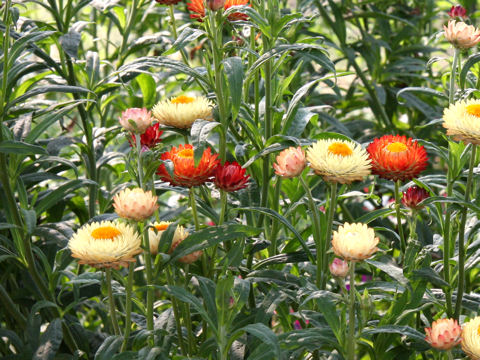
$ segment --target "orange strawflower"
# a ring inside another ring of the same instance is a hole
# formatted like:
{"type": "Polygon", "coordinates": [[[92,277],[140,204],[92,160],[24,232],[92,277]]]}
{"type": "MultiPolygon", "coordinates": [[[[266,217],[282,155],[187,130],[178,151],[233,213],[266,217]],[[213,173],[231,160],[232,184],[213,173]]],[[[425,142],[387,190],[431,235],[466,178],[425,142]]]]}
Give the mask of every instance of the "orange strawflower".
{"type": "Polygon", "coordinates": [[[217,154],[212,154],[210,148],[205,149],[201,159],[197,167],[194,166],[194,150],[192,144],[187,144],[183,145],[179,145],[178,148],[174,147],[168,152],[163,153],[161,156],[161,160],[170,160],[173,164],[173,178],[166,169],[165,164],[161,164],[157,170],[157,173],[163,181],[170,182],[170,184],[177,186],[189,187],[201,185],[210,180],[214,175],[219,162],[217,158],[217,154]]]}
{"type": "MultiPolygon", "coordinates": [[[[205,17],[205,9],[203,0],[190,0],[187,4],[187,8],[191,13],[189,18],[196,19],[202,22],[202,18],[205,17]]],[[[249,0],[225,0],[224,11],[233,6],[247,5],[249,0]]],[[[247,20],[248,16],[242,13],[237,12],[229,15],[228,19],[232,21],[241,20],[247,20]]]]}
{"type": "Polygon", "coordinates": [[[395,181],[400,180],[410,180],[418,176],[427,166],[428,157],[426,151],[423,146],[418,144],[418,142],[404,136],[396,135],[387,135],[376,139],[366,148],[371,160],[372,169],[372,173],[378,175],[382,178],[395,181]]]}

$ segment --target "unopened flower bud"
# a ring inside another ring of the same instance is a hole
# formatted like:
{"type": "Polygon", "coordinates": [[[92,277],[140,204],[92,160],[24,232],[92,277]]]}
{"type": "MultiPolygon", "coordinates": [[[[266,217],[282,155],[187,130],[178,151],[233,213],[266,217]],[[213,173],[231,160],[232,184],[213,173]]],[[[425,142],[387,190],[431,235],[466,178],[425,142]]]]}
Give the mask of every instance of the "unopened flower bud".
{"type": "Polygon", "coordinates": [[[226,0],[208,0],[208,6],[210,10],[215,11],[216,11],[224,7],[226,0]]]}
{"type": "Polygon", "coordinates": [[[455,19],[457,17],[463,18],[463,19],[467,18],[466,11],[466,10],[463,6],[459,5],[455,5],[457,6],[452,6],[448,14],[452,19],[455,19]]]}
{"type": "Polygon", "coordinates": [[[413,186],[409,188],[408,188],[406,192],[403,192],[402,200],[401,200],[403,205],[411,209],[418,210],[424,207],[422,206],[417,205],[422,201],[430,196],[428,192],[424,189],[417,186],[413,186]]]}
{"type": "Polygon", "coordinates": [[[349,268],[348,266],[348,262],[340,259],[339,258],[335,258],[331,264],[329,266],[330,271],[333,276],[345,278],[348,273],[349,268]]]}
{"type": "Polygon", "coordinates": [[[431,328],[425,328],[426,335],[425,340],[427,342],[434,348],[440,350],[449,350],[461,342],[461,334],[462,330],[456,319],[452,319],[442,318],[444,319],[439,319],[433,322],[431,328]]]}

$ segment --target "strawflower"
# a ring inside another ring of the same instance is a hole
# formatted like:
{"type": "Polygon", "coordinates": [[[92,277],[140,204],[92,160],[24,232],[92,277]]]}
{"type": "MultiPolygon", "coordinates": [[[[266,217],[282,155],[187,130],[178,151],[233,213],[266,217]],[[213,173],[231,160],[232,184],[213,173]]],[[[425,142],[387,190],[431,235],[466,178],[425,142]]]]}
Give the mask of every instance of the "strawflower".
{"type": "Polygon", "coordinates": [[[431,328],[425,328],[426,335],[425,340],[427,342],[434,348],[440,350],[449,350],[460,343],[461,339],[461,328],[456,319],[440,319],[433,322],[431,328]]]}
{"type": "Polygon", "coordinates": [[[139,134],[143,134],[147,128],[151,125],[153,119],[150,112],[145,108],[130,108],[122,112],[121,116],[119,121],[122,127],[131,132],[139,134]],[[132,120],[135,125],[131,124],[132,120]]]}
{"type": "Polygon", "coordinates": [[[333,276],[339,277],[343,278],[347,276],[349,270],[348,263],[348,262],[343,260],[339,258],[335,258],[329,266],[330,271],[333,276]]]}
{"type": "Polygon", "coordinates": [[[141,252],[141,240],[135,230],[130,225],[109,221],[101,221],[88,224],[79,229],[68,242],[68,247],[72,253],[72,257],[79,259],[78,264],[87,264],[96,268],[118,268],[121,266],[127,266],[129,262],[135,262],[135,256],[141,252]]]}
{"type": "Polygon", "coordinates": [[[210,121],[213,120],[212,111],[213,103],[204,97],[191,97],[183,95],[170,99],[161,101],[156,105],[152,109],[153,116],[157,119],[159,123],[166,126],[170,126],[178,128],[190,128],[197,119],[210,121]]]}
{"type": "Polygon", "coordinates": [[[422,201],[430,196],[427,190],[424,189],[417,186],[413,186],[409,188],[404,192],[403,193],[402,200],[402,204],[406,207],[416,210],[423,208],[423,206],[419,206],[418,204],[422,201]]]}
{"type": "MultiPolygon", "coordinates": [[[[204,0],[190,0],[187,4],[187,8],[191,13],[190,18],[199,20],[200,22],[205,17],[205,13],[204,0]]],[[[247,5],[249,0],[226,0],[224,4],[224,11],[233,6],[247,5]]],[[[229,15],[228,19],[232,21],[241,20],[247,20],[248,16],[242,13],[237,12],[229,15]]]]}
{"type": "Polygon", "coordinates": [[[299,145],[297,148],[291,147],[282,151],[277,155],[276,159],[276,163],[272,164],[276,174],[282,177],[289,178],[296,177],[301,174],[306,165],[306,160],[305,155],[301,147],[299,145]]]}
{"type": "Polygon", "coordinates": [[[480,41],[480,30],[476,28],[472,25],[468,25],[461,21],[450,20],[447,26],[444,25],[444,32],[446,40],[452,44],[456,48],[464,50],[471,48],[477,45],[480,41]]]}
{"type": "MultiPolygon", "coordinates": [[[[140,142],[142,150],[146,150],[154,148],[161,140],[161,135],[163,134],[163,130],[159,130],[159,123],[150,126],[146,129],[144,133],[140,135],[140,142]]],[[[133,133],[129,139],[129,142],[132,147],[136,147],[136,139],[133,133]]]]}
{"type": "Polygon", "coordinates": [[[462,339],[461,343],[462,349],[470,358],[476,360],[480,359],[480,316],[478,316],[463,325],[461,336],[462,339]]]}
{"type": "Polygon", "coordinates": [[[151,225],[155,230],[151,228],[148,229],[149,242],[150,250],[151,255],[156,255],[158,252],[158,248],[161,237],[163,233],[168,227],[168,226],[172,223],[167,221],[164,221],[160,222],[156,222],[151,225]]]}
{"type": "MultiPolygon", "coordinates": [[[[180,243],[187,238],[189,234],[182,226],[178,226],[173,237],[171,247],[169,251],[170,255],[180,243]]],[[[199,251],[195,251],[178,259],[179,262],[187,264],[190,264],[194,262],[199,259],[203,252],[200,249],[199,251]]]]}
{"type": "Polygon", "coordinates": [[[382,178],[395,181],[400,180],[410,180],[417,177],[427,166],[428,157],[426,151],[423,146],[418,144],[418,142],[404,136],[396,135],[385,135],[380,138],[376,138],[367,148],[372,164],[372,173],[378,175],[382,178]]]}
{"type": "Polygon", "coordinates": [[[360,145],[350,141],[331,139],[323,139],[318,141],[308,148],[306,158],[310,166],[316,174],[322,176],[325,181],[344,184],[348,184],[354,181],[362,180],[370,174],[370,161],[366,152],[360,145]]]}
{"type": "Polygon", "coordinates": [[[208,181],[210,181],[214,175],[219,162],[217,158],[217,154],[212,154],[210,148],[205,149],[201,159],[197,167],[194,166],[194,150],[192,145],[187,144],[185,145],[179,145],[178,148],[174,147],[169,151],[162,154],[161,156],[161,160],[170,160],[173,165],[173,178],[169,173],[166,168],[165,164],[161,164],[157,170],[157,174],[159,175],[161,180],[168,182],[175,186],[191,187],[201,185],[208,181]]]}
{"type": "Polygon", "coordinates": [[[460,101],[450,105],[449,107],[444,110],[443,119],[443,127],[447,129],[447,135],[451,135],[455,141],[462,141],[465,143],[471,143],[476,145],[480,144],[480,100],[472,99],[473,100],[460,101]]]}
{"type": "Polygon", "coordinates": [[[360,261],[368,258],[374,254],[378,250],[377,245],[379,241],[379,238],[375,236],[374,230],[365,224],[359,223],[348,224],[350,223],[344,223],[344,225],[339,227],[337,231],[334,231],[332,241],[331,241],[333,250],[336,255],[348,261],[360,261]]]}
{"type": "Polygon", "coordinates": [[[158,207],[157,200],[158,200],[157,196],[153,196],[151,191],[145,191],[140,188],[136,188],[132,189],[126,189],[116,194],[113,199],[113,205],[117,214],[123,218],[138,221],[142,221],[148,219],[158,207]]]}
{"type": "Polygon", "coordinates": [[[250,175],[246,175],[246,169],[244,169],[236,162],[229,163],[228,161],[223,165],[219,165],[215,172],[214,183],[216,187],[223,190],[227,192],[233,192],[244,188],[248,186],[248,182],[250,175]]]}
{"type": "Polygon", "coordinates": [[[467,18],[466,11],[466,10],[463,6],[459,5],[455,5],[457,6],[452,6],[450,10],[447,14],[451,17],[450,18],[454,19],[458,17],[463,18],[467,18]]]}

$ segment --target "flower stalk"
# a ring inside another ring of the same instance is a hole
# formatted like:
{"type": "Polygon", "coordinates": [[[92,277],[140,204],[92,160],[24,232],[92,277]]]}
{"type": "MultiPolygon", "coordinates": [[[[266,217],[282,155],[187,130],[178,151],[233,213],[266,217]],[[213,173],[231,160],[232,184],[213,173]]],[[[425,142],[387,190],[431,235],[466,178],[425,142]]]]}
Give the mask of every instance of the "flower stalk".
{"type": "Polygon", "coordinates": [[[332,236],[332,232],[334,215],[336,211],[337,203],[337,182],[332,182],[330,186],[330,201],[329,206],[327,210],[327,227],[323,241],[322,258],[322,277],[320,287],[320,289],[325,289],[327,279],[328,269],[327,253],[329,245],[329,242],[332,236]]]}
{"type": "Polygon", "coordinates": [[[112,288],[112,278],[111,269],[112,268],[108,267],[105,269],[106,277],[106,284],[108,293],[109,303],[109,308],[110,316],[115,335],[120,335],[120,330],[117,319],[116,314],[115,300],[114,300],[112,288]]]}
{"type": "Polygon", "coordinates": [[[125,323],[124,338],[121,350],[122,352],[126,351],[131,330],[131,319],[132,299],[133,277],[134,273],[135,263],[129,263],[129,268],[126,291],[125,314],[125,323]]]}
{"type": "Polygon", "coordinates": [[[394,188],[395,196],[395,209],[396,213],[398,230],[400,238],[400,242],[401,252],[402,256],[405,256],[406,246],[405,236],[403,230],[402,222],[401,205],[401,197],[400,186],[401,182],[402,181],[398,180],[394,182],[395,186],[394,188]]]}
{"type": "Polygon", "coordinates": [[[347,342],[347,360],[355,360],[355,347],[356,343],[355,334],[355,262],[351,260],[350,264],[349,275],[350,279],[349,300],[349,322],[347,342]]]}

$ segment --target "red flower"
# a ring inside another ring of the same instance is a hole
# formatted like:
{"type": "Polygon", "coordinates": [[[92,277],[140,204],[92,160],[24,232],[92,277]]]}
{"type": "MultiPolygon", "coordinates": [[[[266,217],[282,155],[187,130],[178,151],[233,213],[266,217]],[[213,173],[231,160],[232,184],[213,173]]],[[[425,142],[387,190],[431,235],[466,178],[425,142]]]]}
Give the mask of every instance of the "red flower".
{"type": "Polygon", "coordinates": [[[156,2],[161,4],[164,5],[174,5],[178,3],[183,0],[155,0],[156,2]]]}
{"type": "Polygon", "coordinates": [[[418,210],[424,207],[422,206],[418,206],[419,203],[430,196],[428,192],[423,188],[421,188],[417,186],[413,186],[409,188],[408,188],[406,192],[403,192],[402,200],[402,204],[406,207],[417,210],[418,210]]]}
{"type": "MultiPolygon", "coordinates": [[[[159,123],[157,123],[148,127],[144,133],[140,135],[140,141],[142,150],[145,148],[151,149],[155,147],[161,140],[160,136],[163,134],[163,130],[159,130],[159,123]]],[[[130,137],[129,142],[132,147],[136,146],[136,142],[135,135],[131,133],[131,139],[130,137]]]]}
{"type": "Polygon", "coordinates": [[[169,182],[173,185],[178,186],[189,187],[201,185],[210,180],[214,175],[219,162],[217,158],[217,154],[211,154],[211,150],[209,147],[204,151],[198,167],[194,167],[194,153],[193,146],[189,144],[184,145],[179,145],[178,148],[174,147],[168,152],[163,153],[161,156],[161,160],[170,160],[173,164],[173,179],[167,170],[165,164],[161,164],[157,170],[157,174],[159,175],[161,180],[169,182]]]}
{"type": "Polygon", "coordinates": [[[458,17],[460,17],[464,19],[467,18],[466,11],[466,9],[460,5],[455,5],[457,6],[452,6],[449,12],[448,13],[449,17],[454,19],[458,17]]]}
{"type": "Polygon", "coordinates": [[[428,159],[426,151],[423,146],[419,145],[418,142],[404,136],[396,135],[386,135],[382,137],[375,139],[367,148],[372,164],[372,173],[386,179],[395,181],[400,180],[410,180],[416,177],[426,168],[428,159]]]}
{"type": "Polygon", "coordinates": [[[236,162],[229,163],[228,161],[223,165],[219,165],[216,170],[215,174],[214,183],[216,187],[225,191],[230,192],[236,191],[245,188],[248,184],[248,182],[250,175],[245,175],[246,169],[244,169],[236,162]]]}
{"type": "MultiPolygon", "coordinates": [[[[190,18],[195,19],[202,21],[202,18],[205,17],[205,9],[203,0],[191,0],[187,3],[187,7],[190,12],[193,12],[190,14],[190,18]]],[[[226,0],[224,7],[225,10],[233,6],[246,5],[248,4],[248,0],[226,0]]],[[[237,12],[229,15],[228,19],[232,21],[239,20],[247,20],[248,16],[242,13],[237,12]]]]}

